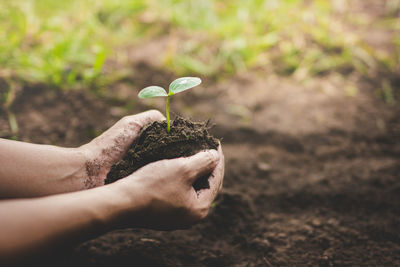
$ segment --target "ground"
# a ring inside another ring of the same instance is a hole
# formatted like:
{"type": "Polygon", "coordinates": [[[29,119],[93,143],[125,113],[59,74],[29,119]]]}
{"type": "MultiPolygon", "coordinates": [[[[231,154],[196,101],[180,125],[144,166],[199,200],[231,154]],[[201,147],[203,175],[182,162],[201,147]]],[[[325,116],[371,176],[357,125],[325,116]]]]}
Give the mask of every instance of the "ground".
{"type": "MultiPolygon", "coordinates": [[[[281,76],[264,69],[250,69],[228,78],[217,80],[205,78],[202,86],[175,97],[171,102],[173,112],[198,120],[211,119],[215,125],[211,132],[221,140],[226,160],[226,171],[223,190],[217,199],[207,219],[188,230],[168,232],[134,229],[113,231],[63,252],[57,259],[43,262],[43,266],[360,266],[400,266],[400,107],[396,104],[389,105],[379,96],[377,83],[358,74],[335,72],[322,73],[305,80],[294,76],[281,76]]],[[[161,37],[141,46],[124,48],[129,50],[132,77],[112,84],[104,91],[63,91],[47,89],[43,85],[19,87],[12,109],[19,125],[18,140],[74,147],[84,144],[112,125],[124,115],[137,113],[152,108],[164,109],[163,99],[139,101],[136,94],[142,87],[154,84],[166,86],[175,76],[160,65],[159,51],[166,49],[167,41],[161,37]]],[[[371,45],[386,51],[393,49],[387,42],[395,33],[365,28],[354,30],[371,45]]],[[[379,16],[379,5],[372,1],[355,1],[357,9],[379,16]]],[[[5,113],[0,113],[0,137],[13,138],[5,113]]],[[[398,72],[394,77],[388,77],[396,88],[400,85],[398,72]]]]}
{"type": "MultiPolygon", "coordinates": [[[[211,118],[215,126],[212,131],[217,137],[221,138],[226,159],[226,172],[223,189],[207,219],[189,230],[168,232],[134,229],[118,230],[84,243],[57,259],[57,266],[306,266],[394,266],[400,264],[399,206],[400,200],[400,146],[399,139],[400,129],[399,112],[397,106],[390,106],[374,95],[374,89],[364,83],[357,97],[349,97],[335,82],[335,77],[327,76],[306,85],[295,84],[291,79],[251,72],[218,83],[208,82],[200,89],[173,99],[172,108],[176,113],[189,115],[197,120],[211,118]]],[[[19,139],[26,141],[71,146],[83,144],[113,124],[126,112],[121,101],[97,96],[86,91],[57,92],[26,87],[18,96],[13,107],[19,126],[19,139]]],[[[170,76],[149,64],[141,62],[136,65],[136,74],[151,82],[168,83],[170,76]]],[[[163,103],[158,101],[130,106],[127,113],[136,113],[152,107],[163,109],[163,103]]],[[[115,86],[114,93],[119,94],[127,87],[132,91],[127,93],[132,99],[143,84],[137,79],[137,84],[115,86]]],[[[4,135],[9,130],[3,114],[0,125],[4,135]]]]}

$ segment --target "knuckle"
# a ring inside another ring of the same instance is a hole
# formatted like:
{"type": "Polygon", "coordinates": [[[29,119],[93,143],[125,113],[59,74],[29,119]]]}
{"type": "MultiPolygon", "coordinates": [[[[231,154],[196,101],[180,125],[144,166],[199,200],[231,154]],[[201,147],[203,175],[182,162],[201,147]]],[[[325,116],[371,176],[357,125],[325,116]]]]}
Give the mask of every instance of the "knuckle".
{"type": "Polygon", "coordinates": [[[181,160],[183,161],[179,161],[179,170],[182,175],[186,177],[191,177],[193,175],[193,171],[190,167],[186,160],[181,160]]]}
{"type": "Polygon", "coordinates": [[[132,115],[124,115],[126,116],[122,117],[121,121],[124,122],[130,121],[130,120],[132,117],[132,115]]]}
{"type": "Polygon", "coordinates": [[[127,125],[128,124],[133,120],[133,116],[131,115],[127,115],[123,117],[122,117],[120,121],[123,125],[127,125]]]}
{"type": "Polygon", "coordinates": [[[212,163],[214,160],[214,158],[211,152],[209,150],[206,154],[206,159],[208,164],[212,163]]]}
{"type": "Polygon", "coordinates": [[[193,218],[195,222],[198,222],[206,218],[208,214],[209,210],[209,209],[207,206],[206,208],[202,208],[197,210],[193,213],[193,218]]]}
{"type": "Polygon", "coordinates": [[[181,173],[186,169],[184,162],[181,160],[176,160],[175,165],[176,170],[181,173]]]}
{"type": "Polygon", "coordinates": [[[148,114],[154,117],[160,117],[160,118],[164,117],[162,113],[159,111],[155,109],[152,109],[148,111],[148,114]]]}
{"type": "Polygon", "coordinates": [[[201,220],[205,219],[208,215],[209,211],[209,208],[204,208],[206,209],[201,210],[199,216],[200,220],[201,220]]]}
{"type": "Polygon", "coordinates": [[[208,210],[205,210],[199,213],[199,218],[198,216],[199,220],[199,221],[203,220],[207,217],[208,213],[208,210]]]}
{"type": "Polygon", "coordinates": [[[218,152],[214,151],[214,152],[209,151],[207,154],[208,158],[208,162],[211,164],[217,164],[220,158],[220,154],[219,156],[218,152]]]}

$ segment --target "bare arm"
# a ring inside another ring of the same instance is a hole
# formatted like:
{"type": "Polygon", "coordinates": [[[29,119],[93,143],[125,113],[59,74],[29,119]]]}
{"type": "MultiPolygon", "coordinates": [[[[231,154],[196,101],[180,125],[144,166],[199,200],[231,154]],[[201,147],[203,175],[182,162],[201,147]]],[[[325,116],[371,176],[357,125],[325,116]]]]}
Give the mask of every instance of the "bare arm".
{"type": "Polygon", "coordinates": [[[14,262],[18,259],[29,257],[67,243],[72,244],[105,232],[113,228],[126,227],[144,227],[156,229],[175,229],[187,227],[205,217],[211,204],[222,185],[224,168],[223,155],[220,148],[219,153],[215,151],[200,152],[192,157],[158,161],[145,166],[126,178],[112,184],[88,190],[32,199],[0,201],[0,262],[14,262]],[[197,178],[212,171],[209,188],[196,192],[191,185],[197,178]]]}
{"type": "Polygon", "coordinates": [[[40,145],[1,139],[0,140],[0,197],[15,197],[36,196],[75,191],[83,188],[83,182],[85,175],[85,169],[84,164],[85,160],[85,156],[83,152],[72,148],[65,148],[47,145],[40,145]]]}
{"type": "Polygon", "coordinates": [[[129,146],[138,135],[143,126],[155,120],[163,120],[164,116],[159,112],[155,110],[125,117],[104,133],[87,144],[78,148],[65,148],[48,145],[41,145],[0,139],[0,198],[21,197],[34,197],[83,190],[103,185],[107,174],[113,163],[121,159],[129,146]]]}
{"type": "Polygon", "coordinates": [[[99,187],[94,189],[83,191],[33,199],[7,200],[0,201],[0,217],[2,218],[0,222],[0,262],[11,263],[17,262],[21,259],[29,259],[33,256],[45,251],[91,238],[106,231],[108,224],[108,220],[112,220],[116,215],[120,209],[127,206],[126,200],[117,194],[112,194],[110,187],[99,187]]]}

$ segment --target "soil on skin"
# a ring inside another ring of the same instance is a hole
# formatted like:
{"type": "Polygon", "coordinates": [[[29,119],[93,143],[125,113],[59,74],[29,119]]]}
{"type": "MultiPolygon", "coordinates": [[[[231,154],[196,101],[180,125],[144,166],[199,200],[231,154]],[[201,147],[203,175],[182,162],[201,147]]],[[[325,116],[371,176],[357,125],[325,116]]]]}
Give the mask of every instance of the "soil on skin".
{"type": "MultiPolygon", "coordinates": [[[[150,163],[163,159],[170,159],[180,157],[185,157],[193,155],[200,151],[210,149],[217,149],[218,145],[218,140],[209,134],[209,129],[208,122],[200,123],[193,122],[178,116],[171,124],[170,132],[167,132],[167,122],[154,122],[145,127],[142,131],[138,139],[135,140],[125,155],[122,160],[113,165],[107,176],[105,183],[108,184],[116,181],[129,175],[138,169],[150,163]]],[[[200,179],[193,185],[196,190],[209,187],[207,176],[200,179]]]]}

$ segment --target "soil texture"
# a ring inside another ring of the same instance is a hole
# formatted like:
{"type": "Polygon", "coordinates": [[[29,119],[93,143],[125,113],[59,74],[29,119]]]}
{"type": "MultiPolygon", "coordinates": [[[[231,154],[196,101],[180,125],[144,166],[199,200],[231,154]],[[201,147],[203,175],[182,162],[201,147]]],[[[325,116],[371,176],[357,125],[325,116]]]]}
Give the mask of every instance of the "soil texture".
{"type": "MultiPolygon", "coordinates": [[[[327,95],[323,92],[293,85],[284,80],[264,84],[252,77],[247,80],[232,80],[226,84],[221,84],[198,97],[174,99],[174,109],[183,113],[183,102],[191,105],[199,120],[211,117],[217,126],[210,130],[210,134],[223,139],[222,146],[226,161],[224,186],[207,219],[188,230],[163,232],[141,229],[124,229],[111,232],[81,244],[70,250],[63,250],[52,259],[41,259],[40,266],[248,266],[400,266],[400,207],[400,123],[399,108],[386,106],[366,86],[356,99],[327,95]],[[238,113],[231,113],[235,90],[242,88],[245,83],[255,97],[243,90],[244,97],[241,103],[251,110],[251,117],[238,117],[238,113]],[[278,95],[285,91],[292,92],[292,96],[309,101],[293,102],[278,95]],[[318,113],[321,120],[313,120],[311,109],[318,113]],[[221,89],[225,87],[230,89],[225,93],[221,89]],[[280,92],[274,89],[280,84],[280,92]]],[[[25,90],[16,101],[14,110],[19,126],[18,138],[24,141],[71,146],[82,145],[117,121],[124,115],[115,111],[118,106],[83,92],[48,93],[37,90],[25,90]],[[108,114],[106,120],[97,114],[108,114]]],[[[4,137],[11,137],[4,112],[0,117],[0,127],[4,137]]],[[[147,107],[136,106],[129,114],[144,111],[147,107]]],[[[139,140],[142,145],[147,141],[139,140]]]]}
{"type": "MultiPolygon", "coordinates": [[[[203,123],[196,123],[180,117],[177,117],[171,124],[170,132],[167,131],[167,121],[160,122],[156,121],[144,127],[139,136],[133,143],[125,155],[122,160],[113,165],[107,176],[105,183],[108,184],[116,181],[129,175],[138,169],[150,163],[163,159],[170,159],[180,157],[187,157],[195,154],[203,150],[218,148],[218,140],[209,134],[209,130],[208,121],[203,123]]],[[[194,186],[196,190],[203,188],[209,188],[207,176],[199,179],[195,182],[194,186]]]]}

